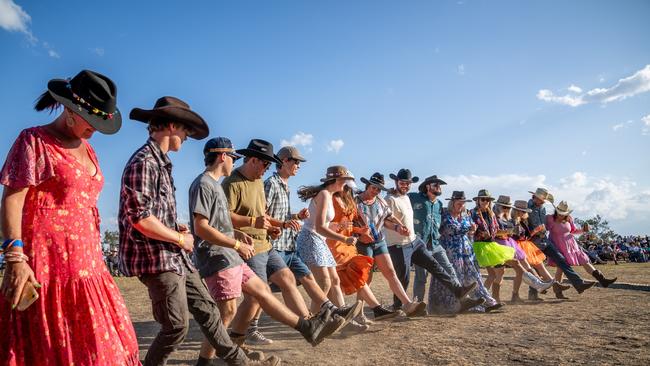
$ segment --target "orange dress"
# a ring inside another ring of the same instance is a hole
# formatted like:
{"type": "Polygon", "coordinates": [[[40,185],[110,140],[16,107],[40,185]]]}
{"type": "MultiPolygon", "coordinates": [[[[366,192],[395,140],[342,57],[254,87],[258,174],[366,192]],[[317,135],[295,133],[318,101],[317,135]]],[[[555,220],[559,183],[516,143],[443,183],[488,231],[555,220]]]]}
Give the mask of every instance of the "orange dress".
{"type": "MultiPolygon", "coordinates": [[[[350,295],[356,292],[366,284],[369,278],[374,261],[371,257],[358,254],[356,246],[329,239],[326,242],[337,264],[337,274],[339,275],[341,288],[346,295],[350,295]]],[[[339,200],[335,198],[333,204],[334,204],[335,216],[332,222],[337,223],[344,221],[352,222],[357,214],[356,207],[345,210],[339,200]]],[[[350,236],[353,234],[359,234],[363,235],[366,231],[362,228],[354,227],[351,229],[346,228],[336,231],[344,236],[350,236]]]]}

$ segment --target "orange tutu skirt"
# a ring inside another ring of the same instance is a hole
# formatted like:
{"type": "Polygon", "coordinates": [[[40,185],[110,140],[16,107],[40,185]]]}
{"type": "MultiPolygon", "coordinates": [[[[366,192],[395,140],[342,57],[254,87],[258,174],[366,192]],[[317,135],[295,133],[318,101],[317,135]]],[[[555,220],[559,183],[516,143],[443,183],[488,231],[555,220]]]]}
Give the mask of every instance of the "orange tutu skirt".
{"type": "Polygon", "coordinates": [[[546,257],[533,242],[525,240],[523,241],[517,241],[522,250],[526,253],[526,258],[529,264],[533,266],[542,263],[546,258],[546,257]]]}

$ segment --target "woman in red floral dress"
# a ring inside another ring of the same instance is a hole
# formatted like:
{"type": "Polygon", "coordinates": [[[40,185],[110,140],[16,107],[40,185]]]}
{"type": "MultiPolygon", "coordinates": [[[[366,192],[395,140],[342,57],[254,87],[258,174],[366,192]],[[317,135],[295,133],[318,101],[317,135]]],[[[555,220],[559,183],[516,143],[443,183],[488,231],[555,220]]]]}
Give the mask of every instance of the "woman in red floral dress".
{"type": "Polygon", "coordinates": [[[2,201],[2,217],[3,231],[8,240],[2,245],[6,255],[14,259],[5,272],[0,299],[0,365],[139,365],[138,344],[128,312],[118,288],[103,262],[100,244],[99,217],[96,204],[104,179],[94,152],[87,140],[96,131],[107,134],[117,133],[121,125],[121,118],[115,104],[115,87],[112,81],[104,76],[90,71],[83,71],[70,80],[55,79],[49,82],[47,91],[37,101],[36,110],[64,108],[63,112],[50,124],[23,130],[11,149],[0,175],[0,183],[5,186],[2,201]],[[26,282],[35,286],[40,297],[23,312],[15,308],[26,282]]]}

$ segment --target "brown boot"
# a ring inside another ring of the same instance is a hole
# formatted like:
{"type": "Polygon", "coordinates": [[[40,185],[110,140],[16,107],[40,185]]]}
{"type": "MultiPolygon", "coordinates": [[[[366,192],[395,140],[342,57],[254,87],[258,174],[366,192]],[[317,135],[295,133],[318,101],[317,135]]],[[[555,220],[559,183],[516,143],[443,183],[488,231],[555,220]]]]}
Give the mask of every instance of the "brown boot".
{"type": "Polygon", "coordinates": [[[602,287],[606,288],[617,280],[617,278],[616,277],[612,279],[607,279],[600,270],[595,270],[592,274],[593,277],[596,278],[602,287]]]}
{"type": "Polygon", "coordinates": [[[556,283],[553,284],[553,292],[554,292],[557,299],[570,299],[564,295],[563,292],[561,285],[556,282],[556,283]]]}
{"type": "Polygon", "coordinates": [[[259,351],[255,351],[251,349],[244,345],[244,342],[246,338],[246,335],[242,335],[244,336],[239,336],[235,337],[231,336],[230,337],[233,343],[237,344],[244,352],[248,357],[251,360],[256,361],[260,361],[265,360],[265,356],[263,352],[259,351]]]}

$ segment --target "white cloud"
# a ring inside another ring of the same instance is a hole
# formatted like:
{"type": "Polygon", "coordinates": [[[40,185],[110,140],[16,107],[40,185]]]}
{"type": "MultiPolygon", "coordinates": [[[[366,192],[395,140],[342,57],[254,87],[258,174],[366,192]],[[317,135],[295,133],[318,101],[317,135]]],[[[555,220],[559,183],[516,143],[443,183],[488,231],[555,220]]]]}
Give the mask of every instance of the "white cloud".
{"type": "Polygon", "coordinates": [[[620,123],[612,126],[613,131],[616,131],[624,127],[624,123],[620,123]]]}
{"type": "Polygon", "coordinates": [[[104,48],[98,47],[94,47],[96,48],[89,48],[90,51],[95,54],[101,57],[102,56],[104,56],[105,52],[104,48]]]}
{"type": "Polygon", "coordinates": [[[462,76],[465,75],[465,68],[464,64],[460,64],[459,66],[458,64],[457,70],[458,74],[462,76]]]}
{"type": "Polygon", "coordinates": [[[568,89],[568,91],[575,93],[581,93],[582,91],[582,89],[581,88],[577,86],[572,84],[568,89]]]}
{"type": "Polygon", "coordinates": [[[646,136],[649,135],[650,135],[650,114],[647,115],[641,118],[641,120],[643,123],[644,124],[642,128],[642,135],[646,136]]]}
{"type": "MultiPolygon", "coordinates": [[[[479,189],[488,189],[494,196],[503,195],[510,195],[513,200],[523,199],[528,200],[531,195],[527,191],[533,191],[538,187],[547,188],[555,197],[556,201],[566,200],[575,211],[575,217],[588,217],[598,214],[614,223],[618,220],[628,219],[636,213],[650,214],[650,186],[640,188],[637,183],[626,178],[598,177],[592,177],[583,172],[576,172],[555,182],[549,182],[544,175],[529,175],[507,174],[492,176],[467,175],[453,176],[442,176],[448,185],[443,197],[447,197],[451,194],[451,190],[463,190],[470,199],[475,196],[479,189]]],[[[548,206],[547,213],[552,213],[552,207],[548,206]]],[[[468,203],[468,207],[473,207],[473,203],[468,203]]]]}
{"type": "Polygon", "coordinates": [[[583,155],[581,156],[586,156],[588,152],[585,150],[583,150],[581,154],[583,155]]]}
{"type": "Polygon", "coordinates": [[[60,58],[60,55],[55,51],[51,49],[49,50],[48,51],[48,55],[53,58],[58,58],[56,59],[60,58]]]}
{"type": "Polygon", "coordinates": [[[328,143],[327,147],[327,151],[332,152],[332,151],[338,154],[341,149],[344,145],[344,141],[340,139],[336,139],[338,140],[332,140],[328,143]]]}
{"type": "Polygon", "coordinates": [[[609,88],[594,88],[584,93],[578,92],[574,92],[578,95],[570,95],[558,96],[548,89],[539,90],[537,94],[537,98],[544,101],[566,105],[574,107],[585,104],[592,103],[599,103],[604,104],[625,99],[650,90],[650,65],[646,65],[644,68],[636,72],[630,76],[619,80],[616,84],[609,88]]]}
{"type": "Polygon", "coordinates": [[[281,146],[302,146],[307,147],[312,145],[313,141],[313,135],[302,132],[298,132],[297,134],[293,135],[291,139],[289,140],[284,140],[284,138],[281,142],[281,146]]]}
{"type": "Polygon", "coordinates": [[[27,34],[31,34],[28,27],[28,23],[31,21],[31,17],[18,5],[13,2],[13,0],[0,0],[0,27],[11,32],[15,31],[27,34]]]}

